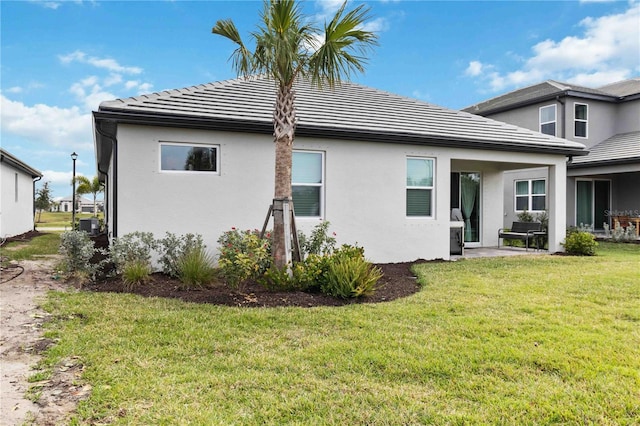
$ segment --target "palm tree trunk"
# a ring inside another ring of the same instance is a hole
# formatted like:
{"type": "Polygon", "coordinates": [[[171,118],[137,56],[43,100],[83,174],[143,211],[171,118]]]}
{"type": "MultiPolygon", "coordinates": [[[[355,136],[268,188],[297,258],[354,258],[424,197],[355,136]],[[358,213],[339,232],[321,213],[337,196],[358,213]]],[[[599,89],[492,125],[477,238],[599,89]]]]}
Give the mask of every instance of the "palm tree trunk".
{"type": "Polygon", "coordinates": [[[286,248],[291,245],[285,243],[291,240],[291,226],[285,226],[285,208],[279,208],[282,204],[290,202],[292,197],[291,181],[292,165],[292,154],[294,138],[296,117],[294,104],[295,94],[291,84],[279,86],[274,114],[275,169],[274,222],[272,249],[272,254],[275,267],[282,270],[291,260],[291,252],[286,248]]]}

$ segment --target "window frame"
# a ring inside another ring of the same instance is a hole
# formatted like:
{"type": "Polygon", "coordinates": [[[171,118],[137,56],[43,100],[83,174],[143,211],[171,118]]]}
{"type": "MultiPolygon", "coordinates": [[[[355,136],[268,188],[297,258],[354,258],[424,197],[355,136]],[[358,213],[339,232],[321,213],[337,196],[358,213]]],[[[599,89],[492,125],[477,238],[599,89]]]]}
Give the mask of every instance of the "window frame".
{"type": "Polygon", "coordinates": [[[325,164],[326,152],[317,150],[295,149],[292,152],[292,174],[291,178],[292,196],[292,204],[293,202],[293,190],[294,186],[319,187],[319,191],[320,197],[319,201],[320,205],[318,210],[319,214],[318,216],[300,216],[297,210],[295,213],[296,219],[323,219],[325,215],[325,164]],[[321,183],[295,183],[293,180],[293,153],[298,153],[319,154],[321,157],[321,183]]]}
{"type": "Polygon", "coordinates": [[[573,115],[574,120],[573,124],[574,132],[574,138],[587,139],[588,137],[588,127],[589,109],[589,105],[586,103],[574,102],[573,115]],[[584,106],[586,114],[585,113],[586,119],[581,119],[577,118],[576,110],[578,106],[584,106]],[[577,135],[577,130],[576,126],[577,122],[584,123],[585,131],[584,130],[585,136],[577,135]]]}
{"type": "Polygon", "coordinates": [[[220,144],[214,144],[201,143],[187,142],[165,141],[159,141],[158,160],[159,158],[158,165],[159,173],[174,174],[199,174],[215,176],[220,176],[220,144]],[[162,168],[162,146],[198,147],[205,148],[214,148],[216,151],[216,171],[198,170],[170,170],[162,168]]]}
{"type": "Polygon", "coordinates": [[[539,132],[545,134],[553,136],[557,136],[557,128],[558,124],[557,113],[557,104],[552,104],[539,107],[539,132]],[[553,106],[554,115],[553,113],[554,118],[552,121],[548,121],[542,122],[542,110],[553,106]],[[554,123],[554,130],[553,134],[543,132],[543,125],[549,124],[554,123]]]}
{"type": "Polygon", "coordinates": [[[435,207],[436,193],[436,158],[432,157],[414,156],[405,156],[405,174],[404,178],[405,182],[405,217],[408,219],[434,219],[435,217],[436,205],[435,207]],[[414,185],[408,185],[407,182],[409,160],[427,160],[431,162],[432,176],[431,175],[432,182],[432,186],[414,185]],[[407,194],[410,189],[413,190],[430,190],[430,204],[431,210],[429,215],[409,215],[407,208],[407,194]]]}
{"type": "Polygon", "coordinates": [[[520,179],[514,180],[514,213],[521,213],[525,211],[530,212],[537,213],[541,213],[547,209],[547,196],[548,194],[547,179],[541,178],[534,178],[530,179],[520,179]],[[544,196],[544,202],[545,208],[542,210],[533,210],[533,197],[540,197],[544,196]],[[545,190],[544,189],[544,194],[533,194],[533,182],[537,181],[543,181],[545,190]],[[517,187],[519,182],[527,182],[527,194],[517,194],[517,187]],[[525,196],[527,199],[527,210],[518,210],[518,198],[524,198],[525,196]]]}

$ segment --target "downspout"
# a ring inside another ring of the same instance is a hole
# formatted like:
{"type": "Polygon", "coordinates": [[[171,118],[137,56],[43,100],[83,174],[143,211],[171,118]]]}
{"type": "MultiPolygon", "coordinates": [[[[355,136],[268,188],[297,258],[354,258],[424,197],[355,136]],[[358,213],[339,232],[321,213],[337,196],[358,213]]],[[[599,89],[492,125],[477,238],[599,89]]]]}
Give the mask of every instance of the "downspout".
{"type": "Polygon", "coordinates": [[[556,101],[562,105],[562,131],[561,138],[565,139],[566,133],[566,102],[561,99],[560,95],[559,95],[557,96],[556,97],[556,101]]]}
{"type": "MultiPolygon", "coordinates": [[[[102,136],[112,141],[113,170],[112,201],[113,220],[112,233],[111,238],[117,238],[117,198],[117,187],[118,189],[117,180],[117,140],[115,136],[112,136],[102,131],[98,123],[96,123],[96,131],[102,136]]],[[[105,192],[105,217],[108,218],[107,201],[108,192],[105,192]]],[[[108,181],[109,175],[98,168],[98,171],[105,174],[108,181]]]]}
{"type": "Polygon", "coordinates": [[[35,220],[36,214],[36,207],[35,202],[36,196],[36,192],[35,188],[36,182],[41,180],[43,176],[40,176],[35,179],[33,179],[33,205],[33,231],[36,231],[36,224],[35,220]]]}

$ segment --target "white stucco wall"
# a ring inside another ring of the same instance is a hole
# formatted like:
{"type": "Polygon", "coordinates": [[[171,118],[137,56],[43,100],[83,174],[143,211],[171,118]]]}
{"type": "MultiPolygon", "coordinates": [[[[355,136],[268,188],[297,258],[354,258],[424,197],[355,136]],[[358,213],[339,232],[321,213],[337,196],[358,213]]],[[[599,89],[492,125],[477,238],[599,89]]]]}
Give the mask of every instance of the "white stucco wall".
{"type": "MultiPolygon", "coordinates": [[[[451,171],[477,171],[482,174],[481,203],[482,212],[481,241],[484,246],[497,246],[497,229],[503,226],[503,171],[535,165],[564,164],[564,157],[557,156],[396,144],[296,138],[295,149],[325,152],[325,198],[324,219],[331,221],[331,231],[336,232],[338,243],[358,244],[364,247],[366,256],[376,262],[392,262],[440,258],[449,259],[450,175],[451,171]],[[406,218],[406,159],[409,155],[435,158],[435,214],[433,218],[406,218]]],[[[142,126],[120,125],[118,132],[117,211],[119,236],[136,231],[153,232],[158,239],[167,231],[177,234],[196,233],[203,235],[209,249],[216,249],[218,236],[232,227],[243,229],[261,228],[273,196],[274,148],[270,135],[262,135],[142,126]],[[207,143],[220,145],[220,174],[200,173],[164,173],[159,170],[159,142],[207,143]]],[[[308,232],[318,223],[318,219],[297,218],[298,229],[308,232]]],[[[108,202],[108,209],[112,210],[114,203],[108,202]]]]}
{"type": "Polygon", "coordinates": [[[33,179],[28,175],[10,166],[3,162],[0,162],[1,197],[0,198],[0,237],[8,237],[18,235],[33,230],[34,226],[33,207],[33,179]],[[16,175],[17,177],[17,195],[16,192],[16,175]]]}

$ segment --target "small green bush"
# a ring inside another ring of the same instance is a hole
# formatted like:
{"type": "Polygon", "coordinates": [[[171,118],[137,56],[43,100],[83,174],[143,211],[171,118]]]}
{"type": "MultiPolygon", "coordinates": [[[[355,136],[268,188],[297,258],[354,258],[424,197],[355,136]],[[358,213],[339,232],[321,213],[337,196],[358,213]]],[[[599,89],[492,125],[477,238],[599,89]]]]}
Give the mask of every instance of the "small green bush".
{"type": "Polygon", "coordinates": [[[295,291],[300,289],[296,280],[290,273],[290,268],[279,269],[272,265],[271,267],[264,272],[262,276],[258,278],[258,282],[263,286],[272,291],[295,291]]]}
{"type": "Polygon", "coordinates": [[[329,258],[327,271],[324,274],[324,278],[321,287],[323,293],[342,298],[352,298],[371,295],[375,292],[375,287],[377,283],[382,276],[381,270],[373,265],[364,258],[364,249],[357,247],[344,245],[329,258]]]}
{"type": "Polygon", "coordinates": [[[184,253],[177,263],[178,275],[183,287],[188,289],[205,287],[211,283],[215,278],[215,269],[213,266],[213,258],[206,250],[203,245],[192,248],[184,253]]]}
{"type": "Polygon", "coordinates": [[[590,256],[595,255],[596,248],[598,244],[595,240],[594,235],[588,232],[578,231],[568,233],[564,243],[562,244],[568,254],[584,256],[590,256]]]}
{"type": "Polygon", "coordinates": [[[219,269],[226,283],[232,288],[241,289],[246,282],[251,279],[256,279],[263,275],[270,266],[269,241],[266,239],[261,239],[256,231],[242,231],[232,228],[231,230],[224,233],[218,240],[220,256],[218,262],[219,269]]]}
{"type": "Polygon", "coordinates": [[[102,263],[92,264],[91,260],[96,253],[101,251],[94,247],[94,242],[90,239],[89,234],[83,231],[68,231],[61,234],[59,252],[64,256],[61,265],[62,269],[70,275],[75,276],[81,279],[95,279],[95,276],[102,266],[102,263]]]}
{"type": "Polygon", "coordinates": [[[122,274],[126,265],[131,262],[145,262],[150,265],[152,252],[158,248],[158,243],[154,238],[152,233],[146,232],[133,232],[116,239],[112,243],[110,247],[110,260],[114,265],[118,274],[122,274]]]}
{"type": "Polygon", "coordinates": [[[122,277],[125,286],[125,290],[130,291],[137,286],[145,282],[149,279],[151,272],[151,267],[148,261],[137,259],[135,259],[124,263],[122,277]]]}
{"type": "Polygon", "coordinates": [[[329,255],[334,251],[336,242],[335,233],[334,231],[330,236],[328,230],[330,223],[329,221],[323,221],[315,226],[308,238],[302,231],[298,231],[298,239],[303,256],[312,254],[319,255],[329,255]]]}
{"type": "Polygon", "coordinates": [[[159,250],[161,254],[159,261],[162,266],[163,273],[175,278],[179,278],[179,264],[182,258],[188,253],[193,250],[198,250],[205,247],[201,235],[189,233],[179,237],[169,232],[168,231],[163,239],[158,240],[159,246],[159,250]]]}

